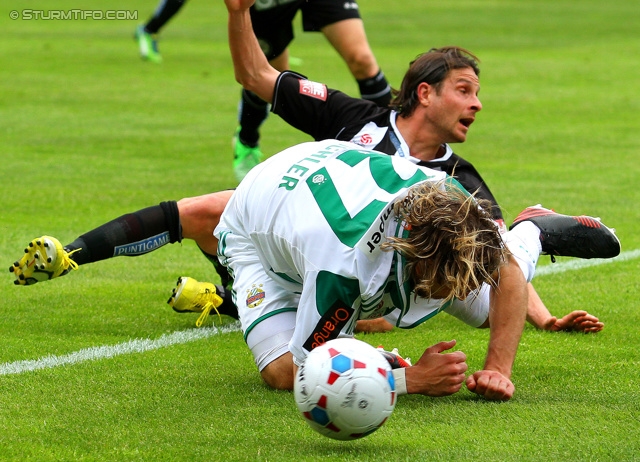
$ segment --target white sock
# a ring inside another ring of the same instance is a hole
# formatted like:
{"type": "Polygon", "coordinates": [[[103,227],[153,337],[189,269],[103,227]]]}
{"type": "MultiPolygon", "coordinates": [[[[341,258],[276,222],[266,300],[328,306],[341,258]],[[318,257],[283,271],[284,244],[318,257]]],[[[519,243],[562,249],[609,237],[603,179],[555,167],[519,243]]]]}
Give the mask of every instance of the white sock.
{"type": "Polygon", "coordinates": [[[508,232],[503,236],[508,248],[516,259],[527,281],[530,282],[535,273],[535,267],[542,250],[540,239],[540,229],[530,221],[526,221],[517,225],[513,230],[508,232]]]}

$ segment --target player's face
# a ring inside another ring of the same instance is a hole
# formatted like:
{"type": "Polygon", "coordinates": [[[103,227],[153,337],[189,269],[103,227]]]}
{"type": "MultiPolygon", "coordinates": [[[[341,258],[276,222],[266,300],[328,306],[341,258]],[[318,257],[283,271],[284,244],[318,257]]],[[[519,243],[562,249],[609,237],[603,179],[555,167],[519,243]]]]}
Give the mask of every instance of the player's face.
{"type": "Polygon", "coordinates": [[[443,82],[439,93],[432,91],[429,97],[429,105],[427,109],[427,114],[431,123],[442,138],[441,142],[445,143],[465,142],[470,125],[475,121],[475,114],[483,108],[478,96],[480,86],[478,77],[472,68],[452,69],[443,82]]]}
{"type": "MultiPolygon", "coordinates": [[[[449,298],[453,294],[455,293],[455,289],[449,286],[443,286],[436,287],[432,288],[431,294],[430,298],[435,299],[441,300],[449,298]]],[[[470,288],[463,294],[459,294],[457,298],[461,299],[465,299],[469,296],[472,291],[472,288],[470,288]]]]}

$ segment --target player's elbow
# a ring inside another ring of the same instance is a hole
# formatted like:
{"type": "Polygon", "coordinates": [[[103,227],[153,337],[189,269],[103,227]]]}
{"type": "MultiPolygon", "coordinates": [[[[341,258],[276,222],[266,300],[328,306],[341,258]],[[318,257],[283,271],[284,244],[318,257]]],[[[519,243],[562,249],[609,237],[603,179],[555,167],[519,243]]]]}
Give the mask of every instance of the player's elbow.
{"type": "Polygon", "coordinates": [[[280,72],[264,72],[254,73],[240,72],[236,71],[235,76],[238,83],[246,90],[251,92],[264,101],[272,104],[275,84],[280,72]]]}

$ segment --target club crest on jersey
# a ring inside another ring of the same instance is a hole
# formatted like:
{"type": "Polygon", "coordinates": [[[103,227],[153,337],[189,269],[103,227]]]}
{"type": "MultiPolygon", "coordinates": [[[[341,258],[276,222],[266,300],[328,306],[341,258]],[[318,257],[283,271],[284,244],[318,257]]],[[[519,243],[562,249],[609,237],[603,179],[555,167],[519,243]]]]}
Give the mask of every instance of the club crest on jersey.
{"type": "Polygon", "coordinates": [[[321,174],[317,174],[313,176],[311,180],[314,184],[323,184],[326,180],[325,176],[321,174]]]}
{"type": "Polygon", "coordinates": [[[367,146],[372,144],[373,143],[373,139],[371,135],[367,133],[360,135],[360,138],[358,144],[363,146],[367,146]]]}
{"type": "Polygon", "coordinates": [[[382,141],[388,130],[388,127],[381,127],[372,122],[368,122],[357,134],[356,133],[350,141],[365,148],[370,149],[378,145],[382,141]]]}
{"type": "Polygon", "coordinates": [[[266,295],[263,289],[262,290],[263,285],[261,284],[257,285],[253,284],[251,288],[247,290],[246,306],[249,308],[254,308],[260,305],[265,299],[266,295]]]}
{"type": "Polygon", "coordinates": [[[326,85],[320,83],[314,82],[307,80],[299,80],[300,88],[300,94],[306,95],[326,102],[327,96],[327,89],[326,85]]]}

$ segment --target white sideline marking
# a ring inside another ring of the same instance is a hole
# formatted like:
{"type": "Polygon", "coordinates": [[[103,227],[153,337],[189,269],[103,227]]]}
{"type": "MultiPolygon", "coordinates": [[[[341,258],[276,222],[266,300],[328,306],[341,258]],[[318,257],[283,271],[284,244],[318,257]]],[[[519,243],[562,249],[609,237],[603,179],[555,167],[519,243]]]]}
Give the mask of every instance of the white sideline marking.
{"type": "Polygon", "coordinates": [[[61,356],[49,356],[35,360],[24,360],[8,363],[0,364],[0,375],[18,374],[43,369],[66,365],[71,365],[87,361],[93,361],[125,354],[140,353],[178,344],[187,343],[225,333],[240,331],[240,323],[234,323],[220,328],[211,327],[181,331],[163,335],[156,340],[146,339],[135,339],[120,344],[87,348],[61,356]]]}
{"type": "MultiPolygon", "coordinates": [[[[187,343],[225,333],[240,331],[240,323],[234,323],[220,328],[213,327],[185,330],[163,335],[156,340],[144,339],[135,339],[120,344],[87,348],[66,355],[58,356],[51,355],[37,360],[24,360],[8,363],[0,364],[0,375],[18,374],[43,369],[75,364],[87,361],[93,361],[125,354],[140,353],[177,344],[187,343]]],[[[536,270],[536,277],[565,272],[605,264],[634,259],[640,257],[640,249],[622,252],[619,256],[611,259],[572,260],[568,262],[544,266],[536,270]]]]}
{"type": "Polygon", "coordinates": [[[541,267],[536,269],[534,280],[538,277],[552,274],[556,274],[579,269],[622,261],[631,260],[640,257],[640,249],[630,251],[622,252],[616,258],[609,259],[572,260],[565,263],[558,263],[541,267]]]}

